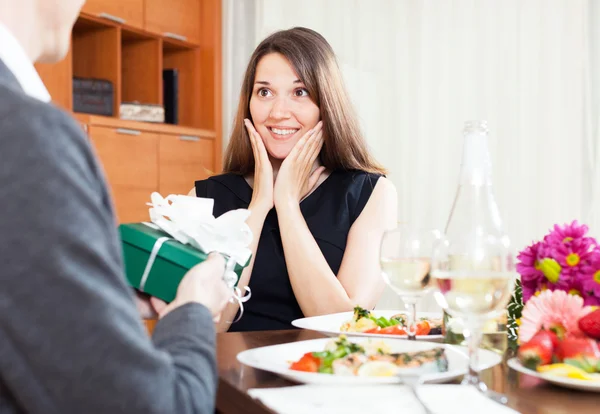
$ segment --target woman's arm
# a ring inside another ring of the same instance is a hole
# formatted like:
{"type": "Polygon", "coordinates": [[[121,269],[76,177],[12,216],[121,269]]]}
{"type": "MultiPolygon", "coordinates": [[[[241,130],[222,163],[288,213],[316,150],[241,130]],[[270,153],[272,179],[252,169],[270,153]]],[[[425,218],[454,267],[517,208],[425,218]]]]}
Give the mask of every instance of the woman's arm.
{"type": "MultiPolygon", "coordinates": [[[[265,219],[269,210],[262,209],[251,204],[248,208],[251,212],[251,214],[246,222],[250,228],[254,237],[249,247],[252,254],[250,264],[244,269],[238,282],[237,287],[244,293],[246,288],[249,284],[255,259],[259,241],[265,219]]],[[[240,305],[236,302],[234,303],[229,303],[223,311],[219,322],[216,327],[217,332],[226,332],[235,318],[240,305]]]]}
{"type": "MultiPolygon", "coordinates": [[[[250,263],[243,271],[238,282],[237,286],[243,293],[249,284],[258,245],[265,219],[269,211],[266,207],[261,208],[259,203],[251,203],[248,209],[252,212],[246,222],[252,231],[253,239],[251,243],[248,247],[252,254],[250,263]]],[[[217,332],[226,332],[235,318],[240,305],[236,302],[234,303],[229,303],[223,311],[220,320],[216,325],[217,332]]],[[[196,191],[194,187],[187,195],[196,197],[196,191]]]]}
{"type": "Polygon", "coordinates": [[[395,186],[383,176],[378,181],[365,207],[349,231],[346,248],[340,269],[337,277],[331,270],[309,229],[301,213],[298,203],[290,202],[283,206],[278,206],[278,216],[286,263],[293,291],[304,315],[308,317],[351,310],[356,304],[366,308],[373,308],[382,294],[384,286],[379,263],[379,246],[384,231],[395,227],[397,220],[397,196],[395,186]]]}

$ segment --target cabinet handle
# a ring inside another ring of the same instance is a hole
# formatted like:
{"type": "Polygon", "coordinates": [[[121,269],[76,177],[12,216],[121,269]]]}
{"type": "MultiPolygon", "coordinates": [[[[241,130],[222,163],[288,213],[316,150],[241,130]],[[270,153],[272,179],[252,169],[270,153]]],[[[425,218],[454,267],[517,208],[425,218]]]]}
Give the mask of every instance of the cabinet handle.
{"type": "Polygon", "coordinates": [[[197,142],[201,140],[200,139],[198,136],[184,135],[180,135],[179,139],[183,141],[197,142]]]}
{"type": "Polygon", "coordinates": [[[103,12],[98,14],[98,17],[106,19],[117,23],[123,24],[127,21],[126,20],[117,16],[112,15],[108,13],[103,12]]]}
{"type": "Polygon", "coordinates": [[[141,132],[137,130],[122,128],[117,128],[116,131],[117,133],[121,134],[138,136],[142,133],[141,132]]]}
{"type": "Polygon", "coordinates": [[[162,35],[165,37],[174,39],[182,41],[187,41],[187,37],[185,36],[174,33],[168,32],[166,32],[162,35]]]}

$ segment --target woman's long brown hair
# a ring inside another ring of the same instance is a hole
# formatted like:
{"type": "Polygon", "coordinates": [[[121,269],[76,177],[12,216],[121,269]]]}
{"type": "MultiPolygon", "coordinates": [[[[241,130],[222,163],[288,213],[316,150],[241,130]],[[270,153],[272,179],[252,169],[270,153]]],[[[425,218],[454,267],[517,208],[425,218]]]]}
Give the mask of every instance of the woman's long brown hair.
{"type": "Polygon", "coordinates": [[[271,53],[279,53],[287,59],[308,90],[310,97],[320,109],[320,115],[323,122],[324,144],[320,154],[321,163],[329,170],[359,170],[367,172],[385,174],[385,169],[373,159],[369,151],[361,132],[357,118],[345,87],[333,50],[329,44],[318,32],[305,28],[298,27],[287,30],[279,31],[271,35],[261,42],[252,55],[243,80],[238,107],[231,136],[224,157],[224,171],[245,175],[254,171],[254,159],[252,149],[243,121],[246,117],[252,121],[249,106],[254,85],[257,65],[264,56],[271,53]]]}

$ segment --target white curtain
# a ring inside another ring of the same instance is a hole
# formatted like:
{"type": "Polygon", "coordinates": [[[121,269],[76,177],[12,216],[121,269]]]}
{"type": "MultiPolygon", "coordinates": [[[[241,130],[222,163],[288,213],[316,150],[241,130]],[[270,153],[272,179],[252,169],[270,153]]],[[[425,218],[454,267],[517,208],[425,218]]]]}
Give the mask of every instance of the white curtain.
{"type": "Polygon", "coordinates": [[[588,84],[585,109],[586,113],[586,138],[584,150],[587,156],[584,160],[585,164],[585,176],[586,190],[584,202],[586,207],[586,223],[590,226],[592,235],[600,239],[600,0],[590,0],[589,10],[589,18],[583,23],[587,23],[586,29],[588,34],[588,63],[584,66],[586,79],[588,84]]]}
{"type": "MultiPolygon", "coordinates": [[[[364,0],[224,0],[231,7],[225,18],[230,18],[237,8],[253,9],[245,18],[244,26],[232,25],[224,37],[245,40],[233,43],[225,62],[225,68],[234,62],[240,75],[253,48],[266,36],[276,30],[304,25],[320,32],[333,46],[360,117],[365,135],[374,154],[389,170],[389,177],[398,188],[400,221],[411,221],[439,228],[444,228],[456,189],[462,144],[461,131],[465,120],[487,119],[491,132],[490,144],[494,169],[494,189],[506,230],[517,250],[543,236],[552,225],[577,219],[588,222],[600,235],[600,148],[598,137],[600,118],[597,104],[600,94],[593,93],[592,85],[598,76],[592,69],[595,57],[600,63],[600,41],[590,39],[600,32],[592,17],[600,6],[595,0],[364,0]],[[239,32],[240,26],[246,29],[242,36],[239,32]]],[[[230,131],[231,108],[237,102],[241,77],[226,80],[236,87],[225,97],[225,131],[230,131]]],[[[396,307],[399,302],[387,291],[379,306],[396,307]]],[[[427,299],[422,308],[433,306],[427,299]]]]}

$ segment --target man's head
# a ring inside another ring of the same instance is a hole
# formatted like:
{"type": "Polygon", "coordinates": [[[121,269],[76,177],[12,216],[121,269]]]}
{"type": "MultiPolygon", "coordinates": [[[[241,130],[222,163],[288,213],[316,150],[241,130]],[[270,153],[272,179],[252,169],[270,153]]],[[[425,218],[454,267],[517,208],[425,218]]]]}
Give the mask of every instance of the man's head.
{"type": "Polygon", "coordinates": [[[72,27],[85,0],[0,0],[0,20],[17,38],[33,61],[51,63],[61,60],[68,52],[72,27]]]}

